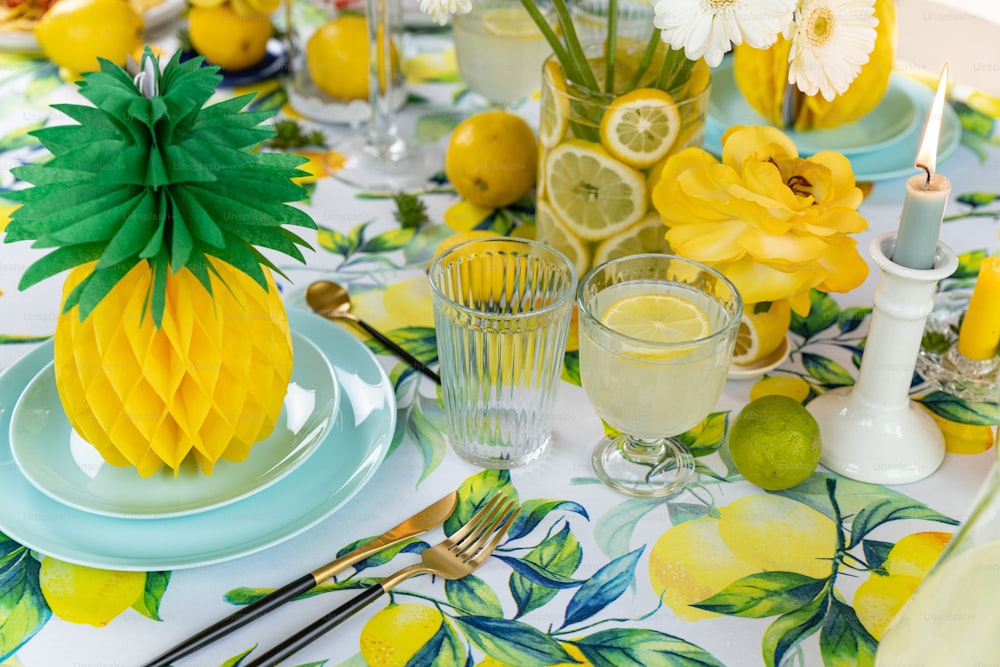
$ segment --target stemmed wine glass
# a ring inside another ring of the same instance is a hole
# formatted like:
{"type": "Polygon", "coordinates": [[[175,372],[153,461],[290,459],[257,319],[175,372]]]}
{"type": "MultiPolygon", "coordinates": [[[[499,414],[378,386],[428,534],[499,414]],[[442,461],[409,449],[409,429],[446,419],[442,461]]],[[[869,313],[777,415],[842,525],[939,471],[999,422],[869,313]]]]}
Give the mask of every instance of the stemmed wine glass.
{"type": "Polygon", "coordinates": [[[691,451],[676,437],[700,423],[717,403],[726,381],[742,311],[742,300],[737,290],[722,274],[697,262],[664,254],[641,254],[614,259],[591,270],[578,285],[580,375],[584,389],[599,416],[623,435],[599,441],[591,459],[597,476],[607,485],[627,495],[642,497],[667,497],[682,492],[695,471],[691,451]]]}
{"type": "MultiPolygon", "coordinates": [[[[469,89],[488,100],[493,107],[511,108],[540,88],[541,65],[553,51],[539,28],[519,0],[475,0],[469,13],[453,15],[453,35],[459,74],[469,89]]],[[[536,3],[538,10],[551,24],[555,24],[555,14],[550,4],[542,1],[536,3]]]]}
{"type": "Polygon", "coordinates": [[[369,93],[370,115],[366,135],[353,137],[333,147],[335,152],[345,160],[332,171],[336,179],[367,190],[400,191],[422,186],[440,167],[440,156],[430,146],[404,139],[398,127],[394,105],[394,87],[399,85],[399,64],[401,11],[399,0],[366,0],[365,7],[370,54],[369,93]]]}

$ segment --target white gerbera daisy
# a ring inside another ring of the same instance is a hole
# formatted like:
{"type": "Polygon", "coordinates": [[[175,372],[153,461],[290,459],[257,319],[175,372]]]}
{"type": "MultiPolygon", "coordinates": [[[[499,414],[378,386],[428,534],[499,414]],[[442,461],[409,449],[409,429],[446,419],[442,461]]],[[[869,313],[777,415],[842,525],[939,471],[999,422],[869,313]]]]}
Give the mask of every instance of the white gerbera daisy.
{"type": "Polygon", "coordinates": [[[878,19],[874,17],[875,0],[803,0],[797,13],[789,58],[788,82],[795,85],[806,94],[811,96],[819,92],[828,102],[845,91],[868,61],[875,44],[878,19]]]}
{"type": "Polygon", "coordinates": [[[420,0],[419,5],[421,12],[427,15],[440,25],[445,25],[452,14],[464,14],[469,12],[472,7],[471,0],[420,0]]]}
{"type": "Polygon", "coordinates": [[[654,6],[654,25],[661,30],[661,39],[674,49],[684,49],[686,56],[693,60],[703,57],[709,66],[716,67],[733,46],[746,42],[750,47],[762,49],[770,47],[791,25],[797,0],[656,0],[654,6]]]}

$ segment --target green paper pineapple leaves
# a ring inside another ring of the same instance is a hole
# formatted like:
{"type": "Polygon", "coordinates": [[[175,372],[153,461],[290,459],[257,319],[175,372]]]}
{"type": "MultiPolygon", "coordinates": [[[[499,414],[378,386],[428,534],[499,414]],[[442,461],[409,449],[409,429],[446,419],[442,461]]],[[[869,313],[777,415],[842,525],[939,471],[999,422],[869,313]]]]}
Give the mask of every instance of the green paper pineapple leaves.
{"type": "Polygon", "coordinates": [[[252,150],[275,133],[263,123],[272,113],[242,111],[255,95],[249,94],[204,107],[221,80],[216,67],[202,67],[202,58],[181,62],[176,52],[161,73],[154,55],[147,49],[143,57],[145,73],[135,82],[123,68],[103,60],[100,71],[86,74],[78,89],[94,106],[70,104],[52,105],[77,123],[44,128],[33,133],[54,156],[51,161],[16,168],[13,173],[35,187],[4,195],[21,203],[7,228],[6,242],[33,240],[33,247],[57,248],[27,268],[18,288],[23,289],[64,270],[96,260],[94,269],[65,300],[64,310],[78,306],[81,321],[135,265],[146,260],[152,266],[154,278],[147,305],[158,327],[162,319],[168,274],[186,268],[211,292],[209,255],[226,262],[252,277],[265,291],[267,287],[262,265],[281,273],[257,248],[277,250],[304,263],[299,246],[310,246],[283,225],[316,228],[311,217],[286,203],[304,199],[305,191],[289,179],[306,174],[296,168],[307,160],[297,155],[252,150]]]}

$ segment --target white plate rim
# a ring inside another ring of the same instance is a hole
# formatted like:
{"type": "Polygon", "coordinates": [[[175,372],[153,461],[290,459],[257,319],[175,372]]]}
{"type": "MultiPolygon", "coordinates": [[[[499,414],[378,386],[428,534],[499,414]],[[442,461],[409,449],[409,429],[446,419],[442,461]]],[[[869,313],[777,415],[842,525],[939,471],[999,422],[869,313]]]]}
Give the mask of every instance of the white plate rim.
{"type": "Polygon", "coordinates": [[[368,483],[388,454],[396,424],[396,399],[387,374],[369,350],[351,334],[313,314],[290,307],[289,320],[329,356],[343,388],[340,414],[326,440],[354,436],[352,443],[357,446],[357,435],[373,438],[365,459],[340,487],[332,488],[329,472],[316,473],[311,465],[301,467],[268,489],[225,507],[184,517],[135,521],[93,515],[63,506],[34,489],[11,462],[5,434],[9,422],[10,394],[18,392],[52,355],[52,342],[43,343],[0,374],[0,487],[5,498],[0,503],[0,531],[26,547],[80,565],[129,571],[169,571],[209,565],[256,553],[297,536],[332,515],[368,483]],[[179,541],[186,544],[184,551],[168,557],[158,550],[152,555],[114,553],[106,547],[106,531],[126,531],[130,542],[147,539],[177,547],[179,541]],[[358,377],[358,372],[378,379],[368,386],[381,405],[365,405],[367,412],[353,424],[344,424],[345,413],[355,411],[354,401],[360,399],[343,380],[358,377]],[[248,529],[231,540],[208,548],[192,534],[191,526],[215,532],[232,530],[235,523],[248,529]],[[66,522],[85,532],[85,537],[77,534],[72,545],[57,529],[66,522]],[[298,509],[297,515],[274,515],[275,500],[298,509]],[[20,516],[21,523],[35,521],[34,531],[11,523],[11,512],[20,516]],[[313,505],[288,503],[288,496],[313,505]],[[89,550],[83,545],[88,541],[95,546],[89,550]],[[263,525],[262,519],[270,519],[271,523],[263,525]]]}
{"type": "MultiPolygon", "coordinates": [[[[142,520],[183,516],[211,510],[240,500],[265,489],[289,474],[308,460],[325,439],[333,425],[333,418],[338,412],[340,388],[329,360],[311,341],[296,331],[292,331],[293,345],[307,345],[321,357],[329,372],[333,390],[331,400],[332,412],[320,434],[313,436],[314,442],[290,462],[284,463],[278,471],[267,471],[264,480],[260,483],[234,495],[224,496],[206,504],[164,511],[127,512],[123,509],[116,511],[86,504],[80,495],[75,496],[76,500],[53,489],[30,472],[28,463],[24,458],[23,447],[14,443],[14,422],[23,406],[23,393],[13,408],[8,433],[8,442],[14,461],[25,478],[38,490],[60,503],[81,511],[99,515],[127,519],[142,520]]],[[[44,366],[29,382],[25,390],[54,365],[50,362],[44,366]]],[[[224,466],[234,468],[240,465],[219,461],[224,466]]],[[[204,477],[201,482],[208,485],[212,478],[204,477]]]]}

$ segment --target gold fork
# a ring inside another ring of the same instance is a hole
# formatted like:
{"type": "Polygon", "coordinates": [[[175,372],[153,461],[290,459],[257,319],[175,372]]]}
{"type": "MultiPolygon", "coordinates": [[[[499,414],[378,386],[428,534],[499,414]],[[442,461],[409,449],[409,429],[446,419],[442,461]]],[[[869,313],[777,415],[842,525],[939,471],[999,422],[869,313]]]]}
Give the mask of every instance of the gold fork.
{"type": "Polygon", "coordinates": [[[502,539],[520,512],[515,502],[498,493],[460,529],[440,543],[423,551],[421,562],[399,570],[291,636],[243,667],[272,667],[314,641],[408,578],[421,574],[434,574],[447,579],[460,579],[472,573],[484,563],[502,539]]]}

